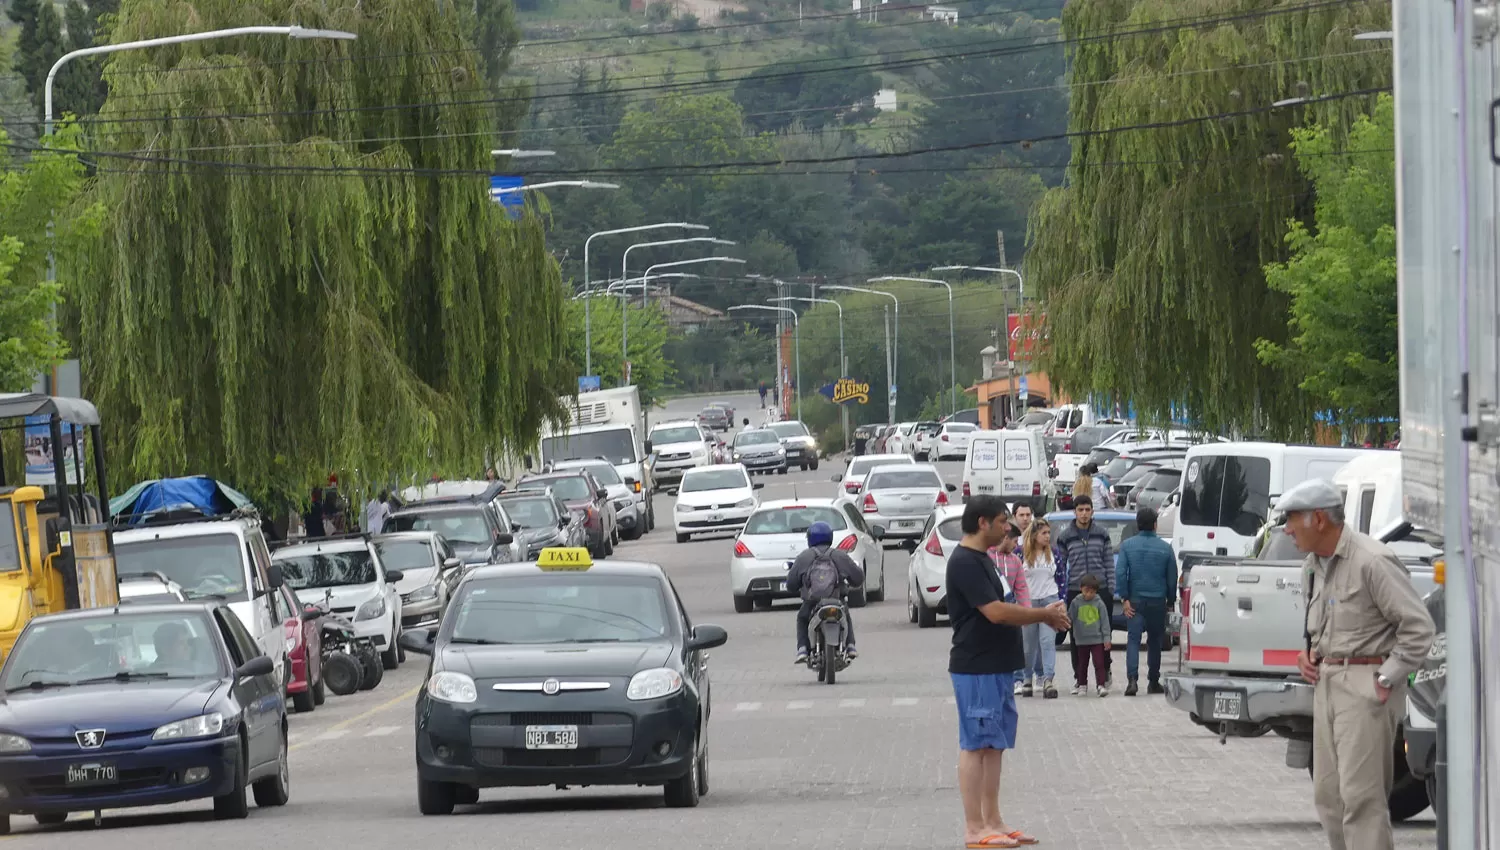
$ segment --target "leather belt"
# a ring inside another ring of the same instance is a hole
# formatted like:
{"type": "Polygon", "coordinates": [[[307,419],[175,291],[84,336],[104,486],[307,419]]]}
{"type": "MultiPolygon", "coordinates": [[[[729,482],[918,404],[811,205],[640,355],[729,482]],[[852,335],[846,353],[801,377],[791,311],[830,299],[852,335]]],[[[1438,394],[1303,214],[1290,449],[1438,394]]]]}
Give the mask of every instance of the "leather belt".
{"type": "Polygon", "coordinates": [[[1325,658],[1320,660],[1320,665],[1327,666],[1335,666],[1368,665],[1378,666],[1384,664],[1387,658],[1378,656],[1369,656],[1365,657],[1337,658],[1325,658]]]}

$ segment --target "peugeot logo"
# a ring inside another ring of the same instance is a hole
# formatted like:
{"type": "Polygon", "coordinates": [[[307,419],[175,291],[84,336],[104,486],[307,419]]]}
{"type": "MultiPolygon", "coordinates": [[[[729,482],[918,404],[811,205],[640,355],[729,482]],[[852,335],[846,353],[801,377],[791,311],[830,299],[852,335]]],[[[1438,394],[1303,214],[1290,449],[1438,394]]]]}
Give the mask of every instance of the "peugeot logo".
{"type": "Polygon", "coordinates": [[[75,732],[75,738],[81,749],[98,749],[103,745],[107,731],[103,729],[94,729],[92,730],[82,730],[75,732]]]}
{"type": "Polygon", "coordinates": [[[544,694],[549,695],[556,695],[560,689],[560,684],[558,680],[549,678],[543,682],[542,689],[544,694]]]}

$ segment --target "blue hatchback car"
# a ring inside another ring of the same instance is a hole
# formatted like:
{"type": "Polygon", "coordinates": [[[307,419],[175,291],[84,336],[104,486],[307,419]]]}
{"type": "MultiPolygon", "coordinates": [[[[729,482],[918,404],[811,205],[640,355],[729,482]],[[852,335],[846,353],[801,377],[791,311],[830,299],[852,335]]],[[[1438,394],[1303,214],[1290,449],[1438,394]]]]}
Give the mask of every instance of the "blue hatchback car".
{"type": "Polygon", "coordinates": [[[283,806],[289,795],[286,707],[273,667],[237,616],[223,602],[194,602],[73,611],[36,618],[23,630],[0,674],[0,833],[9,833],[11,815],[30,814],[43,826],[61,823],[73,812],[170,804],[211,797],[217,818],[244,818],[248,813],[246,786],[252,786],[257,806],[283,806]]]}

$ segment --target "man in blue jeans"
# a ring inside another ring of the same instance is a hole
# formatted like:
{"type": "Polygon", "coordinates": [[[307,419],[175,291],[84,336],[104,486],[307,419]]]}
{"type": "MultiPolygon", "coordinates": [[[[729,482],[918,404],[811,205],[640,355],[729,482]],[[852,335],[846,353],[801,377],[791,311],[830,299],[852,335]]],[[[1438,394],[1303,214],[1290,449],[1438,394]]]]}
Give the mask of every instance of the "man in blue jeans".
{"type": "Polygon", "coordinates": [[[1177,595],[1177,560],[1171,545],[1156,535],[1157,513],[1149,507],[1137,511],[1137,534],[1124,541],[1120,546],[1116,564],[1117,594],[1122,600],[1127,623],[1128,638],[1126,651],[1127,683],[1125,697],[1138,694],[1139,648],[1142,631],[1146,633],[1148,660],[1148,694],[1160,694],[1164,692],[1159,680],[1161,655],[1165,636],[1168,609],[1177,595]]]}

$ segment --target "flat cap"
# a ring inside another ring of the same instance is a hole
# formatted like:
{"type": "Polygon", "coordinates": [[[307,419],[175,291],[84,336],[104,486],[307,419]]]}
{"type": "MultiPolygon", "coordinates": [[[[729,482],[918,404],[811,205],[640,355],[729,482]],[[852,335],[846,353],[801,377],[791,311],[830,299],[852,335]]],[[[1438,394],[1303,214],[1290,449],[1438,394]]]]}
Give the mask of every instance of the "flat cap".
{"type": "Polygon", "coordinates": [[[1343,506],[1344,500],[1338,489],[1332,482],[1325,479],[1311,479],[1295,486],[1286,492],[1276,506],[1276,511],[1285,512],[1324,510],[1343,506]]]}

